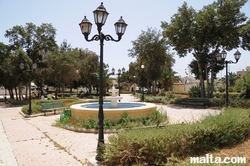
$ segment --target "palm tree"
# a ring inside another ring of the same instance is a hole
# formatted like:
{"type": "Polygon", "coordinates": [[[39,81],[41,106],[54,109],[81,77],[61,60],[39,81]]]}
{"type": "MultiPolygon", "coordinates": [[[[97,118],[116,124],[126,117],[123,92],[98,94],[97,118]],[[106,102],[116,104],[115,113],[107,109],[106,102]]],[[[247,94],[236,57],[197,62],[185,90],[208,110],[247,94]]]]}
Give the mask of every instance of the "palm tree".
{"type": "Polygon", "coordinates": [[[161,82],[165,91],[171,91],[172,89],[173,84],[180,81],[180,78],[177,76],[174,75],[178,73],[176,72],[171,69],[166,68],[163,72],[162,75],[162,77],[161,82]]]}

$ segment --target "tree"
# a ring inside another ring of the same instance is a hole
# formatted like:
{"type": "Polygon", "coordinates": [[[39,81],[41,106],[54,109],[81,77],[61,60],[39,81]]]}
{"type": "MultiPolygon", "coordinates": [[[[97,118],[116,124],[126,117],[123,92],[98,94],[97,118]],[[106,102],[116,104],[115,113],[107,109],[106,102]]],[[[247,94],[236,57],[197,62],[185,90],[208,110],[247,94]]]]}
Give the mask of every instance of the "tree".
{"type": "MultiPolygon", "coordinates": [[[[4,65],[5,59],[9,57],[10,55],[10,50],[8,46],[1,42],[0,43],[0,78],[4,78],[7,77],[6,74],[7,71],[5,70],[8,69],[4,67],[4,65]]],[[[7,85],[7,82],[6,84],[5,79],[0,79],[0,85],[7,85]]]]}
{"type": "MultiPolygon", "coordinates": [[[[14,26],[10,29],[5,31],[5,35],[9,40],[9,46],[12,51],[16,51],[20,48],[22,48],[30,59],[28,68],[30,69],[33,63],[37,63],[38,68],[45,67],[46,67],[46,65],[42,63],[42,60],[51,52],[57,49],[57,45],[55,40],[56,30],[51,24],[48,24],[44,23],[39,26],[34,25],[36,24],[30,23],[26,23],[26,25],[24,26],[14,26]]],[[[34,78],[38,79],[35,81],[41,83],[40,86],[42,85],[43,79],[42,81],[44,75],[38,75],[34,78]]],[[[20,61],[15,64],[12,65],[18,65],[23,61],[20,61]]],[[[44,73],[40,73],[38,74],[42,74],[44,73]]]]}
{"type": "Polygon", "coordinates": [[[198,69],[197,73],[199,77],[201,89],[201,97],[205,97],[205,91],[204,80],[206,79],[208,82],[209,71],[211,78],[211,83],[210,92],[212,92],[213,86],[213,80],[215,77],[217,65],[218,65],[215,60],[215,56],[222,49],[229,51],[240,46],[244,49],[249,49],[250,40],[249,39],[250,29],[248,28],[250,23],[249,20],[247,23],[247,18],[244,14],[240,12],[240,8],[248,1],[244,0],[228,0],[222,5],[216,2],[212,4],[203,7],[203,9],[197,12],[193,8],[188,6],[186,2],[179,8],[177,13],[173,15],[171,19],[171,23],[162,22],[162,27],[164,30],[164,35],[167,39],[169,43],[177,53],[180,57],[184,57],[191,52],[197,62],[198,69]],[[204,76],[204,71],[205,73],[205,77],[204,76]]]}
{"type": "Polygon", "coordinates": [[[24,51],[21,48],[11,53],[8,51],[6,52],[5,57],[1,58],[0,67],[1,65],[1,70],[0,72],[3,79],[1,81],[5,88],[8,89],[10,96],[11,99],[14,99],[14,96],[17,96],[16,100],[17,99],[21,99],[21,95],[20,82],[22,82],[22,81],[26,83],[28,79],[24,79],[28,77],[23,76],[27,74],[26,73],[22,73],[19,66],[19,62],[22,60],[27,61],[29,61],[29,59],[24,51]],[[16,88],[19,84],[19,96],[16,94],[18,94],[17,91],[18,89],[16,88]],[[15,94],[17,95],[14,95],[13,89],[15,89],[15,94]]]}
{"type": "Polygon", "coordinates": [[[46,62],[47,66],[42,73],[47,72],[46,77],[47,77],[45,81],[47,85],[54,85],[56,88],[56,97],[57,99],[57,94],[59,87],[62,87],[62,97],[64,97],[65,87],[67,85],[71,85],[72,83],[78,75],[76,72],[77,68],[76,64],[78,55],[79,54],[75,51],[70,49],[66,49],[60,48],[64,46],[62,44],[58,51],[51,52],[45,59],[45,64],[46,62]]]}
{"type": "Polygon", "coordinates": [[[10,46],[12,50],[16,50],[20,48],[23,48],[27,54],[32,60],[34,62],[36,62],[40,60],[45,56],[51,51],[56,49],[57,45],[55,40],[56,30],[51,24],[46,24],[44,23],[40,26],[36,26],[35,24],[31,23],[26,23],[26,26],[14,26],[12,29],[6,30],[5,37],[9,38],[9,40],[10,46]]]}
{"type": "MultiPolygon", "coordinates": [[[[236,84],[236,80],[240,78],[239,77],[236,73],[230,72],[228,74],[228,83],[229,87],[231,87],[235,85],[236,84]]],[[[225,84],[226,84],[226,76],[225,76],[221,78],[222,83],[225,84]]]]}
{"type": "MultiPolygon", "coordinates": [[[[243,73],[241,77],[236,77],[239,79],[236,79],[234,87],[238,92],[242,92],[241,93],[240,97],[244,97],[249,99],[250,97],[250,70],[248,70],[244,73],[243,73]]],[[[224,81],[224,78],[223,79],[224,81]]]]}
{"type": "Polygon", "coordinates": [[[162,72],[161,84],[162,84],[165,91],[172,91],[173,84],[176,83],[180,81],[180,78],[177,76],[174,75],[177,74],[176,72],[171,69],[167,68],[162,72]]]}
{"type": "Polygon", "coordinates": [[[99,69],[99,58],[97,54],[87,49],[84,50],[82,49],[79,50],[79,55],[78,59],[77,59],[80,72],[81,77],[81,81],[87,86],[89,90],[89,94],[91,94],[92,88],[93,87],[98,87],[98,79],[99,73],[98,75],[99,69]]]}
{"type": "MultiPolygon", "coordinates": [[[[155,85],[156,81],[160,79],[162,75],[161,74],[161,73],[166,67],[171,68],[174,62],[174,59],[173,59],[171,54],[167,53],[168,48],[166,42],[164,38],[162,38],[162,33],[158,30],[150,28],[149,27],[147,31],[142,31],[142,34],[134,41],[132,41],[132,45],[133,45],[132,49],[129,49],[129,56],[137,58],[138,68],[139,66],[138,71],[141,71],[140,66],[143,65],[146,67],[143,70],[144,74],[143,75],[146,80],[147,88],[151,85],[155,85]]],[[[153,91],[153,94],[155,94],[155,91],[153,91]]]]}

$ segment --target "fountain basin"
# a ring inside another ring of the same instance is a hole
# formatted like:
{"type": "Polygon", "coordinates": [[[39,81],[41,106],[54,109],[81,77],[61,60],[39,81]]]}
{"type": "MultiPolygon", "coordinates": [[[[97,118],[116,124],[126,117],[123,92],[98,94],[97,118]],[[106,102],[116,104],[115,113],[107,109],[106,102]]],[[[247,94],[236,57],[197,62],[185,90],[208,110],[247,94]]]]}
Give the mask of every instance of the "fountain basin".
{"type": "MultiPolygon", "coordinates": [[[[117,107],[111,107],[111,103],[109,102],[104,102],[103,105],[104,114],[104,118],[109,118],[111,122],[117,122],[121,119],[123,112],[127,112],[131,118],[135,118],[144,117],[148,116],[152,111],[156,110],[156,105],[151,103],[130,102],[121,102],[117,103],[117,107]]],[[[77,104],[70,106],[71,112],[71,116],[74,118],[82,119],[91,118],[98,118],[99,104],[97,103],[87,103],[85,104],[77,104]]]]}

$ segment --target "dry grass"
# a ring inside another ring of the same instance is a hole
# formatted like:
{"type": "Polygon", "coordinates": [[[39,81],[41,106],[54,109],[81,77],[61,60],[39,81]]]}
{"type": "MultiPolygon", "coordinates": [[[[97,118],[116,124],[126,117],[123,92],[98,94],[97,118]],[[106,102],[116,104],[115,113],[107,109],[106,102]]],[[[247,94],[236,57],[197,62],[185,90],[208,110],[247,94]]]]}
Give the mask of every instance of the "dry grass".
{"type": "Polygon", "coordinates": [[[246,157],[248,165],[249,163],[250,165],[250,136],[247,140],[242,143],[232,147],[220,149],[219,151],[214,153],[214,156],[217,157],[236,157],[240,156],[242,157],[246,157]]]}

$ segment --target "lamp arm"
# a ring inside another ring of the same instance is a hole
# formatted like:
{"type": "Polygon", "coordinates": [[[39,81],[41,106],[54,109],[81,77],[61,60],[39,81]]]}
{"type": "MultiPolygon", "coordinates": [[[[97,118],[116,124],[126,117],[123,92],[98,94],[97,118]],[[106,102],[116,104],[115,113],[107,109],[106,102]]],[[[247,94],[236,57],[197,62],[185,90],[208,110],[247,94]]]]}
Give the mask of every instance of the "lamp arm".
{"type": "Polygon", "coordinates": [[[230,61],[225,61],[225,63],[231,64],[235,64],[239,61],[237,59],[234,63],[232,60],[228,60],[230,61]]]}
{"type": "Polygon", "coordinates": [[[117,40],[116,40],[110,35],[104,35],[104,39],[107,41],[113,41],[117,42],[121,40],[122,36],[120,35],[119,35],[117,40]]]}
{"type": "Polygon", "coordinates": [[[97,41],[100,40],[100,36],[96,34],[97,35],[95,35],[90,39],[88,39],[88,35],[84,34],[85,40],[89,42],[91,41],[95,41],[93,40],[97,41]]]}

